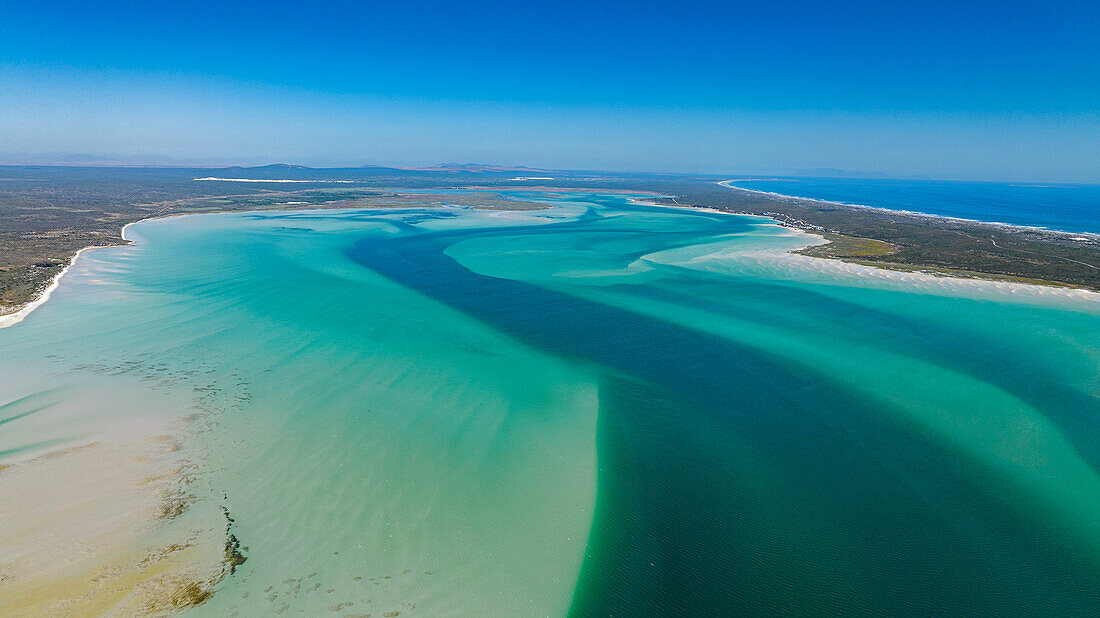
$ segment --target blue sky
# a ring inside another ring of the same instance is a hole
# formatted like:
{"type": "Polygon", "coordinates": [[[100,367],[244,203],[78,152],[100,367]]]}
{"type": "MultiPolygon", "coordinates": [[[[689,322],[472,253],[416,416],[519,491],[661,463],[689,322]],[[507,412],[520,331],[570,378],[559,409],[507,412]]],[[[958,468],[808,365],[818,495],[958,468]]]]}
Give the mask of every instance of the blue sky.
{"type": "Polygon", "coordinates": [[[946,178],[1100,181],[1100,4],[1091,2],[784,2],[726,3],[566,2],[234,3],[0,2],[0,158],[75,152],[117,157],[163,156],[179,160],[329,164],[476,162],[571,168],[727,173],[780,173],[824,167],[946,178]]]}

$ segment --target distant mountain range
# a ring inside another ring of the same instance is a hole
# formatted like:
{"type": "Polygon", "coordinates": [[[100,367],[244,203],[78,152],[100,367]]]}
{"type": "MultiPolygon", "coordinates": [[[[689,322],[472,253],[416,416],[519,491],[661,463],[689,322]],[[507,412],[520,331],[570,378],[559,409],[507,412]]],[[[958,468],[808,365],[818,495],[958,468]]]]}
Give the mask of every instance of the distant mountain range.
{"type": "MultiPolygon", "coordinates": [[[[107,156],[77,153],[27,154],[0,154],[0,165],[48,165],[90,167],[152,167],[201,168],[246,171],[259,174],[295,171],[303,175],[318,170],[354,170],[369,174],[389,172],[426,172],[460,174],[505,174],[530,175],[590,173],[600,173],[593,170],[555,170],[522,166],[488,164],[482,163],[446,163],[424,166],[400,165],[369,165],[338,164],[327,166],[311,166],[282,163],[249,165],[229,164],[224,160],[210,159],[178,159],[157,155],[107,156]]],[[[875,172],[854,171],[835,168],[807,168],[789,174],[793,176],[829,178],[909,179],[924,180],[927,176],[911,175],[902,176],[875,172]]],[[[616,175],[631,176],[639,173],[617,172],[616,175]]],[[[712,174],[698,174],[703,177],[712,174]]]]}
{"type": "Polygon", "coordinates": [[[512,166],[476,163],[443,163],[432,166],[339,165],[325,166],[311,166],[282,163],[255,165],[229,165],[225,162],[212,159],[176,159],[160,155],[137,156],[120,156],[116,157],[76,153],[22,154],[0,154],[0,164],[13,165],[50,165],[108,167],[195,167],[246,170],[304,170],[327,169],[390,170],[431,172],[484,173],[502,172],[545,173],[549,170],[520,166],[512,166]]]}
{"type": "Polygon", "coordinates": [[[209,159],[180,159],[159,155],[141,155],[107,156],[78,153],[40,153],[36,154],[20,153],[0,153],[0,165],[45,165],[91,167],[224,167],[229,163],[225,160],[209,159]]]}
{"type": "MultiPolygon", "coordinates": [[[[390,168],[412,171],[462,172],[522,172],[529,173],[533,172],[548,173],[550,170],[526,167],[527,166],[507,166],[487,164],[469,163],[464,164],[452,163],[445,163],[437,166],[419,167],[402,167],[390,168]]],[[[376,168],[381,166],[366,165],[368,166],[360,166],[360,169],[376,168]]]]}
{"type": "Polygon", "coordinates": [[[569,172],[542,170],[519,166],[505,166],[482,164],[459,164],[451,163],[432,166],[395,166],[365,165],[353,167],[337,167],[325,168],[279,163],[259,166],[235,166],[212,168],[203,168],[218,177],[261,179],[330,180],[335,174],[345,179],[352,179],[393,175],[481,175],[509,177],[513,176],[528,177],[533,175],[558,176],[569,176],[569,172]]]}
{"type": "Polygon", "coordinates": [[[334,169],[387,170],[446,172],[549,172],[548,170],[519,166],[505,166],[488,164],[472,163],[461,164],[455,163],[445,163],[434,166],[398,166],[364,165],[353,167],[333,167],[329,168],[280,163],[257,166],[231,166],[223,169],[270,170],[301,170],[334,169]]]}

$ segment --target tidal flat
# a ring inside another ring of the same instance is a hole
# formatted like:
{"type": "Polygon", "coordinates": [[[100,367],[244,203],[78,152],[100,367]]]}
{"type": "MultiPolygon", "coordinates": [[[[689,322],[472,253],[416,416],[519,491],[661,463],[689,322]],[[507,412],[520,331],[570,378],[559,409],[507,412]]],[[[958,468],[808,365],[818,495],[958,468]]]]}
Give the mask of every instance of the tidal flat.
{"type": "Polygon", "coordinates": [[[435,206],[199,214],[137,223],[125,231],[132,244],[83,253],[45,304],[0,335],[0,464],[4,492],[24,493],[50,475],[129,497],[115,514],[43,493],[50,525],[34,529],[32,510],[0,505],[0,599],[27,613],[73,599],[58,582],[120,574],[117,563],[148,565],[87,602],[118,611],[311,615],[627,615],[691,613],[1094,614],[1100,574],[1100,295],[1088,291],[897,272],[789,253],[822,241],[765,218],[637,204],[624,194],[520,191],[509,196],[539,208],[484,209],[468,196],[435,206]]]}

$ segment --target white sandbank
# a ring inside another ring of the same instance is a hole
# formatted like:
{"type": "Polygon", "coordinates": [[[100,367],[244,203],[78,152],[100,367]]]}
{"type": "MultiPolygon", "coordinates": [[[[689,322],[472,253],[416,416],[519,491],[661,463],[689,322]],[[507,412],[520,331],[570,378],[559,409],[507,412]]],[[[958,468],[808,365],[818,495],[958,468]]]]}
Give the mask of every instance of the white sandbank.
{"type": "MultiPolygon", "coordinates": [[[[882,268],[831,258],[814,257],[788,251],[764,250],[754,254],[809,271],[851,277],[852,281],[883,287],[891,285],[919,286],[921,292],[976,298],[1007,297],[1014,301],[1036,301],[1061,299],[1089,303],[1090,312],[1100,311],[1100,293],[1081,288],[1054,286],[1005,280],[970,277],[959,277],[937,273],[933,270],[902,271],[882,268]]],[[[814,241],[806,243],[806,247],[822,244],[829,241],[818,235],[781,226],[793,235],[803,235],[814,241]]]]}
{"type": "Polygon", "coordinates": [[[0,468],[0,525],[0,614],[15,616],[71,616],[160,614],[203,602],[223,576],[223,519],[213,506],[199,502],[189,509],[188,462],[180,457],[178,442],[164,435],[141,437],[119,429],[114,437],[48,452],[30,460],[0,468]]]}

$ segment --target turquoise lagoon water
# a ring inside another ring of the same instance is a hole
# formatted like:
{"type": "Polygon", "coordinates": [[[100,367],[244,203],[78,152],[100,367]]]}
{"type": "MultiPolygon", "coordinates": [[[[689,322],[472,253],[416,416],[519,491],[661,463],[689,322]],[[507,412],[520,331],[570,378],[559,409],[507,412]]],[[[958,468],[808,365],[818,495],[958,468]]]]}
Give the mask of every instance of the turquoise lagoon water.
{"type": "Polygon", "coordinates": [[[229,507],[249,558],[196,615],[289,613],[516,615],[663,615],[674,613],[1096,614],[1100,606],[1100,302],[1086,294],[858,271],[784,253],[807,242],[764,218],[639,206],[617,196],[540,194],[548,210],[516,212],[463,209],[317,211],[203,215],[145,222],[127,229],[136,246],[86,252],[48,303],[0,336],[2,455],[10,461],[91,436],[121,422],[197,415],[185,447],[198,463],[200,499],[229,507]]]}

